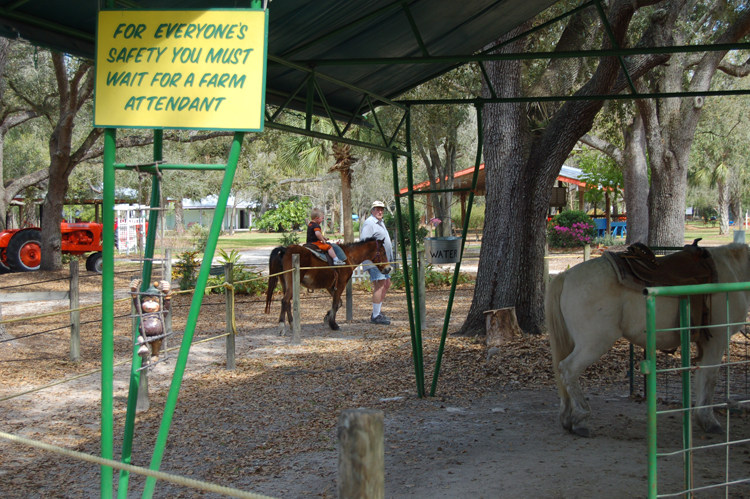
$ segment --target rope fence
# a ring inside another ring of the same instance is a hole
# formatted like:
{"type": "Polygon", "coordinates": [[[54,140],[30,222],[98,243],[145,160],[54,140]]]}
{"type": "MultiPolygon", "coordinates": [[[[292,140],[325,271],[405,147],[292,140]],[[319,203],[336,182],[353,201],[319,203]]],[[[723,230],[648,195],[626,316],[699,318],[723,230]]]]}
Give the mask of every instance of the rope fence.
{"type": "Polygon", "coordinates": [[[187,478],[169,473],[158,471],[103,458],[38,441],[3,432],[0,432],[0,438],[21,445],[29,446],[59,455],[73,458],[102,466],[106,466],[127,471],[128,472],[151,477],[161,480],[209,492],[219,493],[227,496],[245,499],[276,499],[272,497],[245,491],[198,480],[187,478]]]}

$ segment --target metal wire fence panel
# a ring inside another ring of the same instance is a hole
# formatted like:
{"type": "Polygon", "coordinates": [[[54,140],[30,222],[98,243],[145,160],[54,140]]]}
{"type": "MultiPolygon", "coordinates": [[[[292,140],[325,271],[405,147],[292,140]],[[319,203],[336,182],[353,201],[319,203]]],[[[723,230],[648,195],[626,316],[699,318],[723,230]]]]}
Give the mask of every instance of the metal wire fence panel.
{"type": "Polygon", "coordinates": [[[647,298],[647,345],[641,369],[646,375],[646,383],[642,389],[648,406],[648,497],[750,497],[750,470],[749,463],[750,425],[747,420],[750,410],[750,342],[745,310],[739,311],[729,297],[733,294],[750,290],[750,283],[734,283],[725,285],[679,286],[668,288],[649,288],[647,298]],[[713,320],[710,330],[690,322],[689,296],[709,293],[713,293],[711,315],[731,318],[720,324],[713,320]],[[680,297],[680,319],[678,328],[656,329],[656,320],[659,313],[655,295],[680,297]],[[675,351],[661,352],[656,350],[656,337],[660,335],[679,334],[682,346],[675,351]],[[723,473],[710,472],[708,464],[723,463],[723,473]],[[691,338],[697,341],[696,335],[706,335],[700,349],[691,344],[691,338]],[[738,316],[743,316],[743,322],[736,322],[738,316]]]}

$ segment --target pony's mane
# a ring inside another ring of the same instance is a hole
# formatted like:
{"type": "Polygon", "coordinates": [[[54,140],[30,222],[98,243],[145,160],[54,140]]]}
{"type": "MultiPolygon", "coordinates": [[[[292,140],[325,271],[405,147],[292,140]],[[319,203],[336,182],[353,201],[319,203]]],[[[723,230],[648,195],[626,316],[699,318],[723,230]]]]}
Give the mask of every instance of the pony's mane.
{"type": "Polygon", "coordinates": [[[376,241],[376,238],[373,236],[357,242],[351,243],[341,244],[343,245],[352,248],[358,247],[364,244],[371,242],[376,241]]]}

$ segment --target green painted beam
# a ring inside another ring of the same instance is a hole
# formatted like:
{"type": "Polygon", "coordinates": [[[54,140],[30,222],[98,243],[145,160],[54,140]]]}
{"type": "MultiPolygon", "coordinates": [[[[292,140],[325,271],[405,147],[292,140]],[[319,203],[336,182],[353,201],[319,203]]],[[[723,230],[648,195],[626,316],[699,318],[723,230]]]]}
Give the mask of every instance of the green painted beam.
{"type": "Polygon", "coordinates": [[[169,164],[149,165],[141,166],[129,165],[121,163],[114,164],[115,170],[129,170],[134,171],[138,170],[149,173],[156,173],[156,170],[191,170],[202,171],[225,170],[226,166],[225,164],[169,164]]]}
{"type": "Polygon", "coordinates": [[[672,92],[663,92],[634,95],[630,94],[604,95],[572,95],[568,96],[526,97],[499,98],[451,99],[439,100],[435,99],[403,100],[398,102],[408,105],[470,105],[496,103],[544,102],[580,101],[601,100],[622,100],[645,99],[678,98],[723,96],[738,95],[750,95],[750,88],[740,90],[728,90],[672,92]]]}
{"type": "Polygon", "coordinates": [[[371,65],[426,64],[455,64],[485,61],[524,60],[571,58],[627,57],[635,55],[687,53],[744,50],[750,49],[750,43],[736,43],[732,44],[699,45],[654,47],[618,48],[599,50],[544,52],[490,54],[489,53],[458,56],[403,57],[389,58],[328,59],[296,60],[292,62],[298,65],[307,65],[319,67],[326,66],[371,65]]]}
{"type": "Polygon", "coordinates": [[[315,131],[302,129],[273,122],[266,122],[265,127],[285,131],[298,134],[332,141],[336,142],[345,143],[356,146],[380,151],[391,154],[391,153],[403,156],[408,156],[408,153],[397,149],[381,145],[373,144],[334,135],[321,133],[315,131]]]}

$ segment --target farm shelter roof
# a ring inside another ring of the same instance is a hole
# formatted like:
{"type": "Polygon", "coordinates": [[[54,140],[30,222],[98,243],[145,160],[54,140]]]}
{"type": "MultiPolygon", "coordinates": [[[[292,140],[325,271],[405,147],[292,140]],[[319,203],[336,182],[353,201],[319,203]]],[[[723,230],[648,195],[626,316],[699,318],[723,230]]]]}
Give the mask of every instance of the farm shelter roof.
{"type": "MultiPolygon", "coordinates": [[[[276,0],[269,4],[268,64],[266,103],[282,105],[312,70],[307,61],[327,59],[349,59],[457,56],[473,54],[490,42],[554,4],[556,0],[413,0],[409,1],[357,0],[276,0]]],[[[11,38],[19,36],[31,42],[76,56],[93,59],[97,13],[105,0],[5,0],[0,7],[0,35],[11,38]]],[[[391,98],[450,69],[454,63],[444,62],[389,65],[338,65],[320,69],[317,80],[329,106],[339,116],[363,112],[378,104],[377,96],[391,98]],[[365,89],[371,93],[372,104],[363,101],[363,93],[356,89],[365,89]]],[[[116,0],[116,8],[167,9],[181,10],[250,7],[250,0],[116,0]]],[[[290,108],[304,109],[305,99],[303,89],[299,98],[289,103],[290,108]]],[[[316,98],[316,112],[322,114],[326,111],[316,98]]]]}
{"type": "MultiPolygon", "coordinates": [[[[579,180],[579,175],[582,173],[580,169],[563,165],[557,178],[561,182],[582,187],[586,184],[579,180]]],[[[474,166],[463,170],[459,171],[454,174],[454,189],[470,188],[474,171],[474,166]]],[[[479,167],[479,171],[477,179],[476,194],[481,196],[485,195],[486,190],[485,185],[485,165],[483,162],[479,167]]],[[[430,191],[430,181],[426,181],[413,185],[413,192],[419,192],[426,193],[430,191]]],[[[408,194],[408,188],[404,188],[399,191],[403,195],[408,194]]],[[[440,179],[438,178],[436,183],[440,184],[440,179]]],[[[442,188],[438,184],[437,189],[442,188]]]]}

